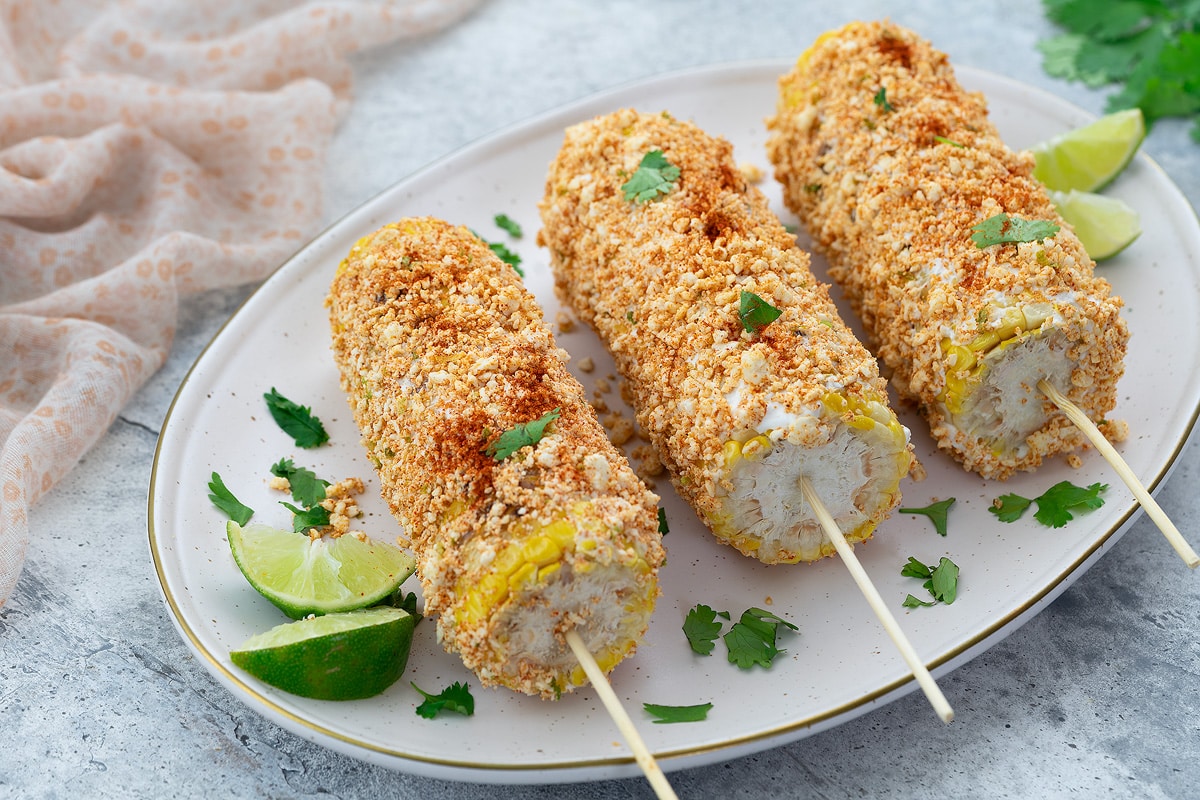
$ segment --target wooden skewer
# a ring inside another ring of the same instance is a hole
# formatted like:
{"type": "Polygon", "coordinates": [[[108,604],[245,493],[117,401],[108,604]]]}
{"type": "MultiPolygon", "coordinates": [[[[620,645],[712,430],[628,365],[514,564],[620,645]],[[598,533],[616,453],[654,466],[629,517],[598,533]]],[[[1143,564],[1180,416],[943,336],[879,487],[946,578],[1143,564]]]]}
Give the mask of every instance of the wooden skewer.
{"type": "Polygon", "coordinates": [[[820,523],[866,599],[911,670],[915,678],[939,717],[946,723],[952,722],[954,715],[953,709],[887,607],[833,518],[816,492],[807,476],[801,476],[800,483],[803,495],[812,508],[820,523]]]}
{"type": "Polygon", "coordinates": [[[1200,565],[1200,558],[1116,450],[1081,409],[1045,380],[1039,380],[1037,386],[1081,431],[1109,463],[1132,492],[1138,501],[1188,567],[1193,569],[1200,565]]]}
{"type": "Polygon", "coordinates": [[[610,715],[633,752],[637,761],[659,800],[678,800],[664,773],[642,740],[633,723],[592,654],[583,642],[576,630],[572,629],[565,634],[565,638],[610,715]]]}

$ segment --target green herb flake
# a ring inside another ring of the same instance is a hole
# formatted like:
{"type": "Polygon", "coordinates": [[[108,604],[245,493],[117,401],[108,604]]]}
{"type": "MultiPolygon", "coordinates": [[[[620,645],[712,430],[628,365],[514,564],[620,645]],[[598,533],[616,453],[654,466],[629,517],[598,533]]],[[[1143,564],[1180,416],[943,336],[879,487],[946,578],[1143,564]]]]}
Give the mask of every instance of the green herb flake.
{"type": "Polygon", "coordinates": [[[419,688],[415,683],[410,681],[413,688],[425,698],[423,702],[416,707],[416,713],[420,716],[427,719],[434,719],[442,710],[454,712],[467,716],[472,716],[474,712],[474,699],[466,683],[455,682],[437,695],[430,694],[419,688]]]}
{"type": "Polygon", "coordinates": [[[879,107],[883,113],[888,113],[895,111],[894,107],[889,101],[887,97],[886,88],[881,86],[873,98],[875,105],[879,107]]]}
{"type": "Polygon", "coordinates": [[[776,645],[778,629],[780,624],[794,631],[798,630],[797,626],[765,610],[753,607],[742,613],[741,617],[723,637],[728,653],[728,660],[742,669],[749,669],[756,664],[765,668],[770,666],[776,656],[786,651],[779,650],[776,645]]]}
{"type": "Polygon", "coordinates": [[[683,706],[653,704],[649,703],[643,703],[643,709],[654,718],[655,724],[693,722],[706,720],[708,711],[713,707],[712,703],[683,706]]]}
{"type": "Polygon", "coordinates": [[[1068,481],[1061,481],[1031,500],[1014,494],[1003,495],[995,500],[989,510],[1003,522],[1012,522],[1019,518],[1030,505],[1036,503],[1035,519],[1047,526],[1056,528],[1063,527],[1074,518],[1073,512],[1099,509],[1105,501],[1098,496],[1109,488],[1106,484],[1094,483],[1086,487],[1077,486],[1068,481]]]}
{"type": "Polygon", "coordinates": [[[494,221],[497,226],[514,238],[521,238],[523,235],[523,231],[520,225],[514,220],[504,213],[499,213],[494,216],[494,221]]]}
{"type": "Polygon", "coordinates": [[[666,536],[669,532],[669,527],[666,515],[665,508],[659,507],[657,511],[658,523],[658,531],[661,536],[666,536]]]}
{"type": "MultiPolygon", "coordinates": [[[[721,635],[722,623],[716,621],[719,614],[709,606],[702,604],[697,604],[687,614],[682,628],[692,650],[700,655],[710,655],[715,646],[715,640],[721,635]]],[[[724,618],[729,619],[727,613],[724,618]]]]}
{"type": "Polygon", "coordinates": [[[520,265],[522,261],[520,255],[510,250],[505,244],[498,242],[487,242],[489,248],[500,260],[509,265],[517,272],[519,276],[524,277],[525,274],[520,265]]]}
{"type": "Polygon", "coordinates": [[[534,445],[540,441],[543,436],[548,425],[555,420],[559,419],[561,410],[556,408],[533,421],[518,424],[512,428],[501,433],[499,437],[486,447],[485,453],[498,461],[502,461],[526,446],[534,445]]]}
{"type": "Polygon", "coordinates": [[[292,437],[297,447],[308,449],[317,447],[329,441],[329,437],[320,419],[313,415],[310,407],[301,406],[281,395],[273,388],[263,396],[272,417],[282,430],[292,437]]]}
{"type": "Polygon", "coordinates": [[[936,604],[934,601],[923,601],[911,594],[908,594],[902,604],[903,607],[907,608],[930,607],[936,604]]]}
{"type": "Polygon", "coordinates": [[[945,144],[959,148],[965,148],[965,145],[943,136],[936,135],[932,138],[938,143],[945,144]]]}
{"type": "Polygon", "coordinates": [[[296,467],[291,459],[282,459],[270,468],[271,474],[289,481],[291,495],[294,500],[306,507],[311,507],[318,504],[326,498],[326,488],[330,485],[328,481],[317,478],[312,471],[302,467],[296,467]]]}
{"type": "Polygon", "coordinates": [[[212,503],[232,520],[238,524],[244,526],[254,514],[253,509],[241,503],[225,485],[218,473],[213,471],[208,486],[210,492],[208,496],[212,503]]]}
{"type": "Polygon", "coordinates": [[[943,537],[947,536],[948,516],[949,509],[956,502],[956,498],[949,498],[942,501],[936,502],[924,507],[905,507],[898,509],[899,513],[906,513],[927,516],[932,522],[937,533],[943,537]]]}
{"type": "Polygon", "coordinates": [[[993,216],[971,228],[973,232],[970,238],[980,249],[993,245],[1005,243],[1019,243],[1039,241],[1052,236],[1059,231],[1060,226],[1053,222],[1042,220],[1026,220],[1002,212],[993,216]]]}
{"type": "Polygon", "coordinates": [[[756,294],[743,290],[740,294],[738,317],[743,327],[748,333],[757,334],[782,315],[782,311],[771,305],[756,294]]]}
{"type": "Polygon", "coordinates": [[[643,203],[653,200],[660,194],[666,194],[671,191],[680,174],[680,170],[666,159],[661,149],[648,151],[642,158],[636,171],[621,187],[625,201],[643,203]]]}

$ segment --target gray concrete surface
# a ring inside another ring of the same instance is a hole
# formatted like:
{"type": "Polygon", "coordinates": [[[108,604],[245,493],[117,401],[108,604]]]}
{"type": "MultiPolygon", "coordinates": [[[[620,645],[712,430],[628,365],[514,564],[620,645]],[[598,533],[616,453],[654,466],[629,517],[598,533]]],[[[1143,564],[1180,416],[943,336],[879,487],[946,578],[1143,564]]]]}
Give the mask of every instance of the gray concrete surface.
{"type": "MultiPolygon", "coordinates": [[[[28,563],[14,596],[0,610],[0,798],[342,797],[349,798],[628,798],[653,796],[641,778],[561,786],[485,786],[427,779],[375,767],[300,739],[261,718],[212,680],[175,632],[159,595],[146,538],[146,495],[156,438],[168,405],[189,365],[251,287],[190,298],[172,356],[74,472],[34,509],[28,563]]],[[[940,680],[959,716],[952,726],[941,725],[919,692],[827,732],[752,756],[670,775],[680,797],[846,798],[1031,797],[1180,798],[1200,797],[1200,575],[1187,571],[1145,518],[1055,603],[1009,638],[940,680]]],[[[602,88],[686,66],[761,57],[795,57],[819,32],[852,19],[889,16],[932,39],[955,60],[1038,85],[1098,113],[1104,94],[1045,77],[1034,43],[1053,30],[1033,0],[992,3],[850,0],[835,3],[618,0],[614,2],[493,0],[455,28],[425,42],[365,54],[356,59],[357,101],[331,152],[326,213],[330,222],[418,167],[489,132],[602,88]]],[[[1200,150],[1180,123],[1157,126],[1144,147],[1200,206],[1200,150]]],[[[1195,543],[1200,514],[1196,491],[1200,448],[1191,446],[1158,496],[1166,511],[1195,543]]]]}

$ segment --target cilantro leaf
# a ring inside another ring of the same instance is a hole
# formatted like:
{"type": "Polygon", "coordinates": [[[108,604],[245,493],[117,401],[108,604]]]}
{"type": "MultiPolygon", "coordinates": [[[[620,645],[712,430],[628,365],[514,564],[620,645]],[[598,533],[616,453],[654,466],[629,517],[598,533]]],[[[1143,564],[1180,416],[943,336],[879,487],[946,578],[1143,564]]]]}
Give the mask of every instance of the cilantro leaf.
{"type": "Polygon", "coordinates": [[[886,88],[881,86],[873,98],[875,104],[885,113],[896,111],[894,107],[887,99],[886,88]]]}
{"type": "Polygon", "coordinates": [[[1020,518],[1033,501],[1013,493],[1009,493],[996,498],[988,510],[1004,522],[1013,522],[1020,518]]]}
{"type": "Polygon", "coordinates": [[[693,651],[702,655],[710,655],[722,628],[722,623],[715,621],[719,613],[705,604],[697,604],[687,614],[682,628],[693,651]]]}
{"type": "Polygon", "coordinates": [[[959,567],[948,558],[942,557],[937,567],[932,570],[931,577],[932,586],[928,587],[935,599],[948,604],[952,604],[956,598],[959,567]]]}
{"type": "Polygon", "coordinates": [[[937,533],[943,537],[947,536],[948,512],[950,507],[956,502],[956,498],[950,498],[931,504],[925,507],[908,507],[899,509],[900,513],[918,514],[927,516],[932,522],[937,533]]]}
{"type": "Polygon", "coordinates": [[[498,256],[500,260],[513,267],[520,276],[524,277],[525,273],[519,266],[522,260],[520,255],[510,250],[505,244],[498,242],[487,243],[490,250],[498,256]]]}
{"type": "Polygon", "coordinates": [[[208,484],[210,492],[208,496],[215,506],[223,512],[232,520],[239,525],[245,525],[254,514],[254,510],[243,504],[227,489],[218,473],[214,471],[208,484]]]}
{"type": "Polygon", "coordinates": [[[658,531],[661,536],[666,536],[669,532],[669,528],[667,519],[665,509],[660,506],[657,511],[658,521],[658,531]]]}
{"type": "Polygon", "coordinates": [[[649,703],[643,703],[643,709],[648,713],[657,718],[653,721],[657,724],[703,721],[707,718],[707,713],[713,707],[712,703],[683,706],[653,704],[649,703]]]}
{"type": "Polygon", "coordinates": [[[1042,220],[1027,220],[1004,213],[999,213],[971,228],[973,232],[970,238],[980,249],[993,245],[1004,243],[1017,243],[1039,241],[1054,235],[1061,228],[1055,223],[1042,220]]]}
{"type": "Polygon", "coordinates": [[[935,135],[934,140],[942,144],[945,144],[959,148],[965,148],[964,144],[955,141],[943,136],[935,135]]]}
{"type": "Polygon", "coordinates": [[[521,226],[515,221],[502,212],[494,216],[494,221],[497,226],[515,238],[520,238],[524,235],[521,226]]]}
{"type": "Polygon", "coordinates": [[[797,626],[763,609],[752,607],[744,612],[740,618],[723,637],[728,651],[728,660],[742,669],[749,669],[755,664],[768,668],[776,656],[783,652],[776,647],[778,628],[781,624],[794,631],[798,630],[797,626]]]}
{"type": "Polygon", "coordinates": [[[328,481],[317,478],[312,471],[302,467],[296,467],[291,459],[282,459],[270,468],[271,473],[278,477],[284,478],[289,481],[292,498],[306,507],[311,507],[318,504],[326,498],[326,488],[330,485],[328,481]]]}
{"type": "Polygon", "coordinates": [[[901,571],[902,576],[923,579],[923,587],[933,596],[933,602],[923,601],[909,593],[902,605],[908,608],[932,605],[937,602],[952,604],[956,598],[959,573],[959,567],[948,558],[942,557],[937,566],[930,566],[910,556],[901,571]]]}
{"type": "Polygon", "coordinates": [[[279,394],[273,386],[269,393],[263,395],[270,413],[272,417],[282,430],[294,439],[296,446],[307,449],[316,447],[327,442],[329,438],[321,421],[311,413],[311,408],[299,405],[279,394]]]}
{"type": "Polygon", "coordinates": [[[485,453],[498,461],[506,459],[525,446],[535,444],[541,440],[548,425],[560,417],[560,409],[556,408],[533,421],[518,424],[512,428],[503,432],[500,436],[486,447],[485,453]]]}
{"type": "Polygon", "coordinates": [[[419,688],[415,683],[410,681],[411,686],[426,699],[416,708],[416,712],[419,716],[429,719],[435,718],[441,710],[452,711],[467,716],[472,716],[474,712],[474,699],[470,692],[468,684],[455,682],[437,695],[430,694],[419,688]]]}
{"type": "Polygon", "coordinates": [[[1004,522],[1015,522],[1031,504],[1037,503],[1036,520],[1050,527],[1062,527],[1074,518],[1072,510],[1093,510],[1102,506],[1104,501],[1098,496],[1108,488],[1106,484],[1094,483],[1087,487],[1079,487],[1068,481],[1061,481],[1035,498],[1030,499],[1014,494],[1006,494],[994,500],[989,510],[1004,522]]]}
{"type": "Polygon", "coordinates": [[[659,193],[666,194],[670,192],[681,171],[666,159],[661,148],[647,152],[642,158],[636,171],[621,187],[625,201],[643,203],[655,199],[659,193]]]}
{"type": "Polygon", "coordinates": [[[298,533],[306,532],[310,529],[330,525],[330,511],[320,506],[302,509],[281,500],[280,504],[289,509],[293,514],[293,530],[298,533]]]}
{"type": "Polygon", "coordinates": [[[1040,522],[1051,527],[1061,527],[1073,519],[1072,510],[1082,509],[1095,510],[1102,506],[1104,502],[1098,495],[1108,488],[1106,484],[1095,483],[1085,488],[1077,486],[1066,480],[1054,485],[1035,500],[1038,506],[1035,518],[1040,522]]]}
{"type": "Polygon", "coordinates": [[[742,290],[740,294],[738,317],[747,333],[757,334],[782,315],[782,311],[771,305],[757,294],[742,290]]]}

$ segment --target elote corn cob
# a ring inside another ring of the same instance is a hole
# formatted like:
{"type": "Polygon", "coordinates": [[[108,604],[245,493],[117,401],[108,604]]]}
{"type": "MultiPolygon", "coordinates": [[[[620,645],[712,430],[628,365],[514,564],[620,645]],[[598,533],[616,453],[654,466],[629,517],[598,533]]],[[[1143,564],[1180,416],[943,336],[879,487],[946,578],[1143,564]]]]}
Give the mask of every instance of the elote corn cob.
{"type": "Polygon", "coordinates": [[[658,526],[657,496],[647,490],[605,434],[543,320],[541,310],[514,271],[467,229],[429,218],[411,218],[390,224],[358,241],[338,269],[328,297],[336,362],[368,454],[379,472],[382,495],[404,529],[418,561],[426,612],[438,614],[438,638],[487,684],[554,698],[586,681],[562,634],[574,628],[606,672],[632,652],[646,629],[658,594],[657,571],[664,558],[658,526]]]}
{"type": "Polygon", "coordinates": [[[826,290],[809,272],[807,256],[770,210],[764,195],[745,181],[734,163],[731,145],[667,114],[646,115],[625,110],[570,127],[547,178],[539,242],[548,247],[559,293],[602,338],[631,389],[637,421],[672,474],[673,483],[720,540],[766,563],[813,561],[835,551],[803,497],[798,479],[808,476],[849,541],[864,540],[899,501],[898,483],[911,466],[908,433],[890,410],[874,358],[843,324],[826,290]],[[661,197],[627,200],[622,188],[654,150],[679,173],[661,197]],[[741,322],[743,293],[749,293],[782,312],[776,320],[761,328],[741,322]]]}
{"type": "Polygon", "coordinates": [[[938,445],[983,477],[1004,479],[1017,470],[1035,469],[1047,456],[1079,447],[1084,437],[1035,386],[1043,378],[1099,422],[1114,405],[1128,334],[1109,284],[1093,275],[1094,263],[1032,175],[1033,156],[1007,149],[988,117],[984,97],[961,89],[945,56],[908,30],[889,23],[854,23],[820,37],[781,81],[777,113],[769,122],[768,152],[789,208],[798,215],[830,262],[830,274],[844,289],[901,396],[917,402],[938,445]],[[1002,242],[989,244],[981,224],[989,220],[1002,242]],[[1019,228],[1032,221],[1042,227],[1022,234],[1019,228]]]}

